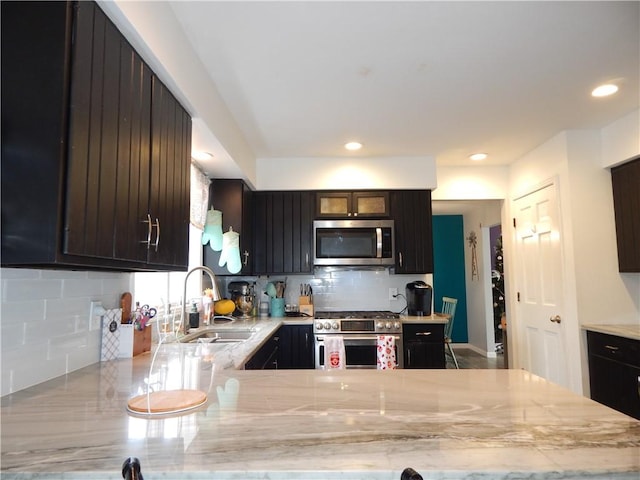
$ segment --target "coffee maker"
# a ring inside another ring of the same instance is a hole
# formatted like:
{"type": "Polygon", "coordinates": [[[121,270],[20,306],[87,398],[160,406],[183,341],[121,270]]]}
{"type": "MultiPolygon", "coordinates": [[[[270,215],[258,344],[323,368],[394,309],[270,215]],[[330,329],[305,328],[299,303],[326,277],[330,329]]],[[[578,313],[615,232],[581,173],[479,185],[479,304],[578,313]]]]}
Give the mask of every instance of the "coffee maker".
{"type": "Polygon", "coordinates": [[[413,316],[431,316],[432,292],[432,287],[424,282],[422,281],[415,281],[407,284],[406,287],[407,311],[408,315],[413,316]]]}
{"type": "Polygon", "coordinates": [[[232,300],[236,306],[233,316],[244,318],[252,317],[253,308],[255,304],[254,285],[244,281],[235,281],[229,283],[228,288],[232,300]]]}

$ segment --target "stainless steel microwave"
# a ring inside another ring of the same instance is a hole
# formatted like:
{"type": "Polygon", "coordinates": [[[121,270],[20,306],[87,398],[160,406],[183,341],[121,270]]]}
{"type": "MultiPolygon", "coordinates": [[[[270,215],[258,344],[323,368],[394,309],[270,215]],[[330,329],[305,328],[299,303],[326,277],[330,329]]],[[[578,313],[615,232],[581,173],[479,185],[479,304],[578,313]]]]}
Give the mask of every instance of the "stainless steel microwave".
{"type": "Polygon", "coordinates": [[[366,220],[350,219],[348,220],[315,220],[313,225],[314,251],[314,266],[395,266],[395,236],[393,220],[366,220]]]}

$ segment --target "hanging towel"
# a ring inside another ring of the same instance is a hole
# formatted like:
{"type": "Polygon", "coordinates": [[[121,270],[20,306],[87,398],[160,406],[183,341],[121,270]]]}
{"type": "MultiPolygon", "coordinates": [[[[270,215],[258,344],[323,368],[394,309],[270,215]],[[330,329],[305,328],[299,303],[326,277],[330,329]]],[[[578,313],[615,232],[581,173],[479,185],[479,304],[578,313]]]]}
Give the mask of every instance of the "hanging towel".
{"type": "Polygon", "coordinates": [[[377,339],[377,369],[396,369],[397,364],[396,363],[395,337],[391,335],[380,335],[377,339]]]}
{"type": "Polygon", "coordinates": [[[345,369],[346,367],[345,363],[346,357],[343,337],[338,335],[324,336],[324,363],[325,369],[345,369]]]}

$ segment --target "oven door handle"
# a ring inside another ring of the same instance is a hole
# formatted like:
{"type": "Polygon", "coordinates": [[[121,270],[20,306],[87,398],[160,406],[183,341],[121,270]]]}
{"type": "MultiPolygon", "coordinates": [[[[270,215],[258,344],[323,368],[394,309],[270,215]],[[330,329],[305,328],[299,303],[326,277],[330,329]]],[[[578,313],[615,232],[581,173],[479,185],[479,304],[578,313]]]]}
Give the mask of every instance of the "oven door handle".
{"type": "MultiPolygon", "coordinates": [[[[350,341],[368,341],[377,342],[378,333],[374,336],[357,336],[351,335],[347,336],[343,336],[343,340],[346,346],[350,341]]],[[[320,342],[324,341],[324,336],[316,336],[316,340],[320,342]]],[[[402,336],[398,335],[393,335],[395,340],[400,340],[402,336]]],[[[382,335],[384,334],[379,334],[382,335]]]]}

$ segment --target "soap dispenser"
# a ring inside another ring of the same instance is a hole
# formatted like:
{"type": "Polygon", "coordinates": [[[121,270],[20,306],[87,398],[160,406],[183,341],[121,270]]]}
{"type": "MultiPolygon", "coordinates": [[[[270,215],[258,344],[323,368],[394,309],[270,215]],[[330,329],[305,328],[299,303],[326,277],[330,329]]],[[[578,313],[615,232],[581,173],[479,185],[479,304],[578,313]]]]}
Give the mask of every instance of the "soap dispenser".
{"type": "Polygon", "coordinates": [[[190,328],[198,328],[199,326],[199,313],[197,308],[197,304],[198,303],[194,302],[189,313],[189,324],[190,328]]]}

